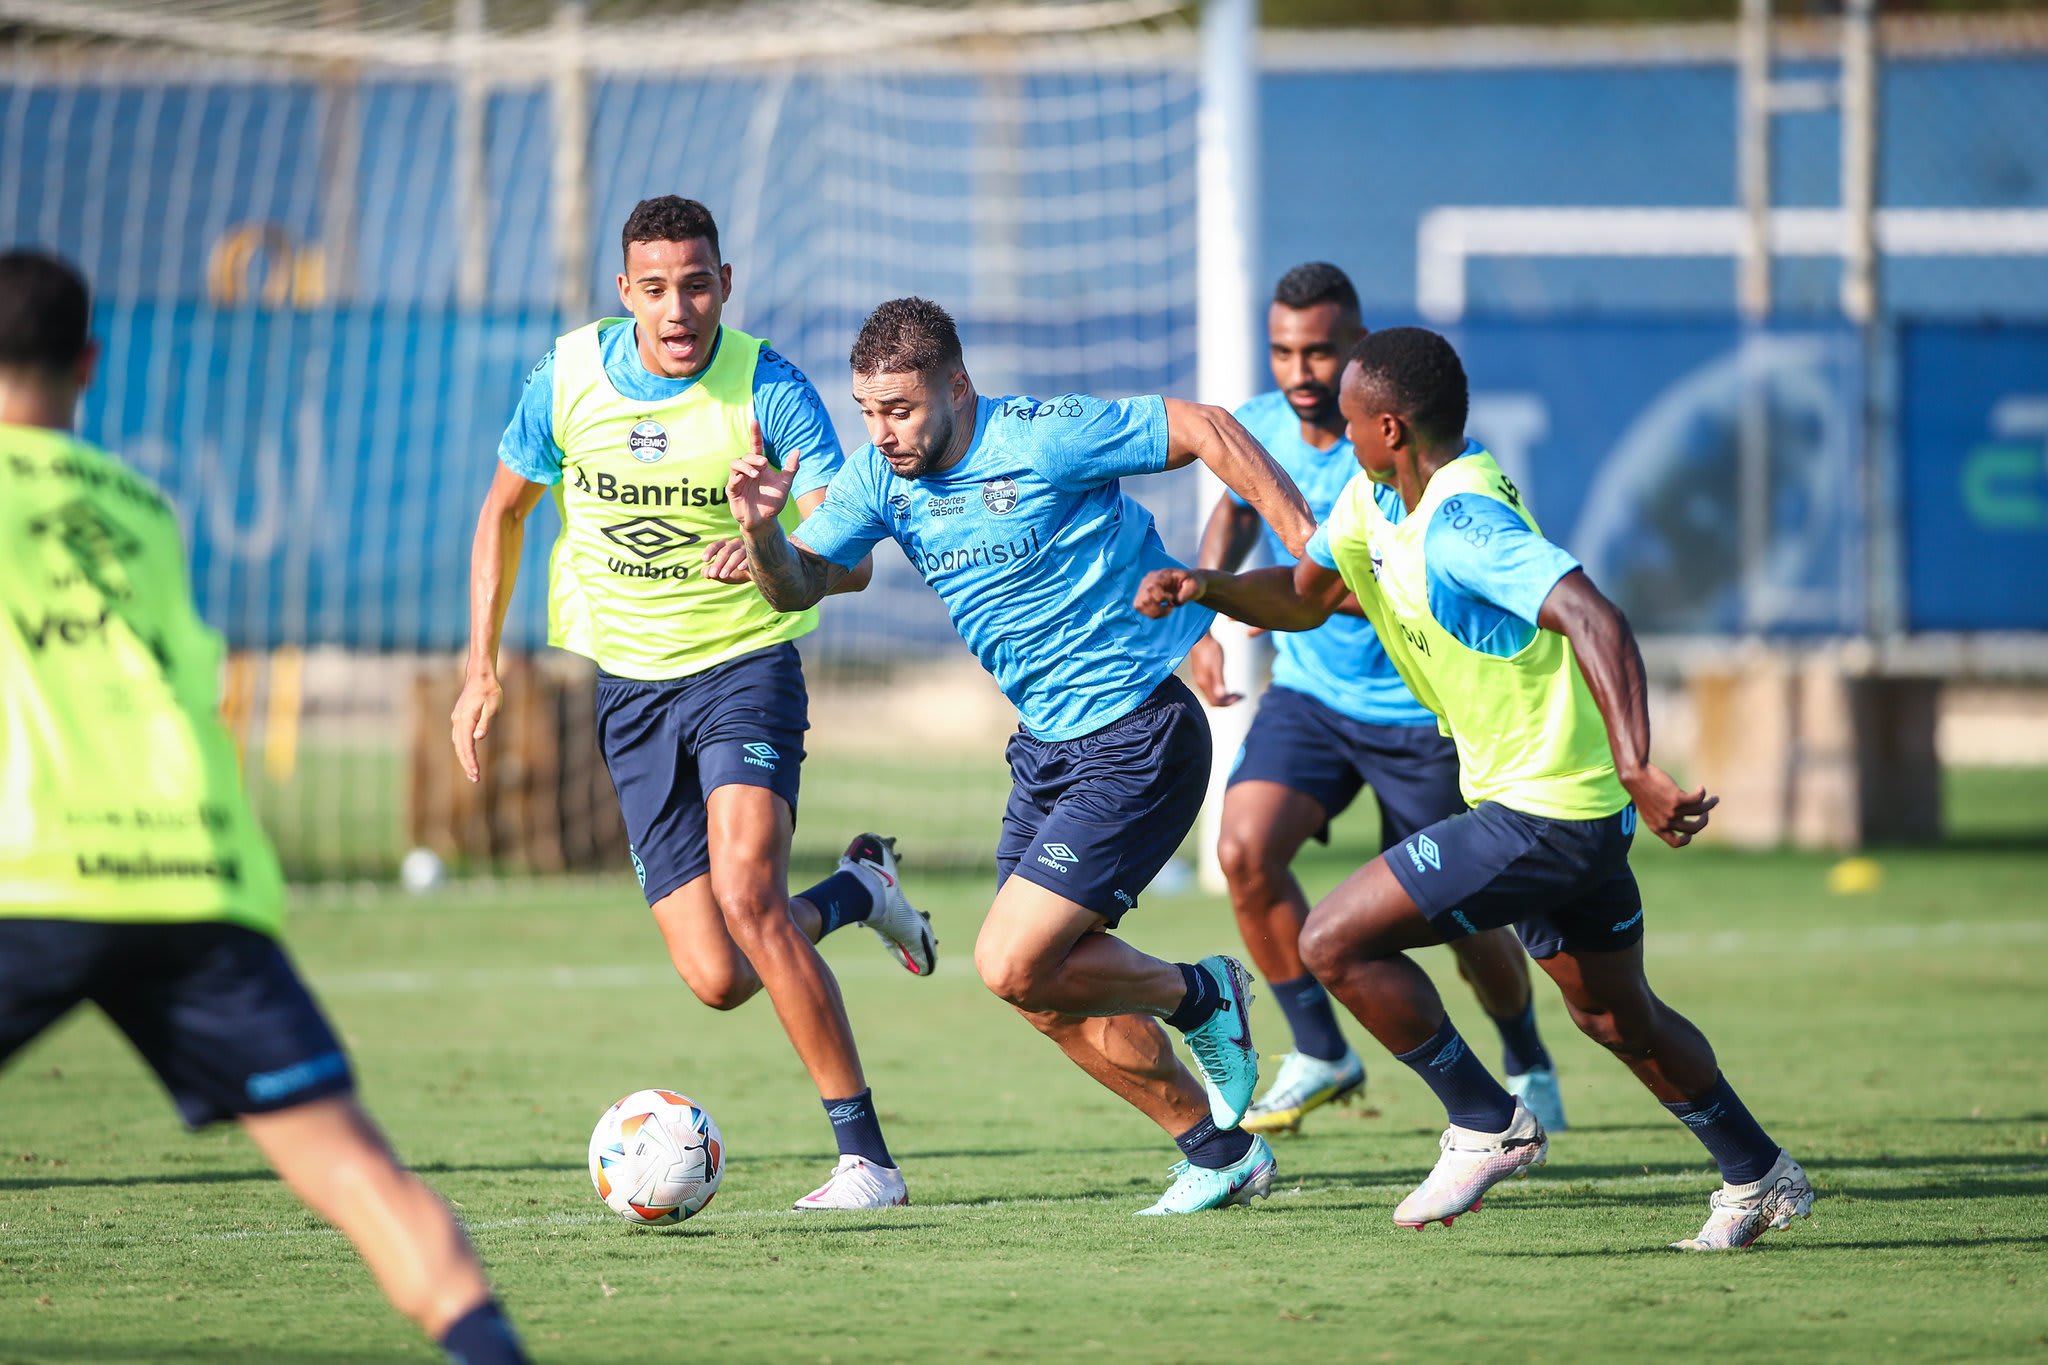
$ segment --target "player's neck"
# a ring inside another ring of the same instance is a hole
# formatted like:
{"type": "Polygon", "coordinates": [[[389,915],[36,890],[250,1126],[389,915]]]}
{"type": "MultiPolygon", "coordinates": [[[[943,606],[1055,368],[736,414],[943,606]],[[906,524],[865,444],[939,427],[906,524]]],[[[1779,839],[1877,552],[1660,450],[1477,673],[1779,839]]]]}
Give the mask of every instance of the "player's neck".
{"type": "Polygon", "coordinates": [[[41,427],[68,433],[73,428],[78,396],[76,388],[68,383],[55,382],[43,376],[0,370],[0,425],[41,427]]]}
{"type": "Polygon", "coordinates": [[[1334,413],[1327,422],[1303,420],[1300,424],[1300,438],[1307,445],[1316,450],[1326,452],[1334,449],[1344,438],[1345,423],[1341,413],[1334,413]]]}
{"type": "Polygon", "coordinates": [[[1423,497],[1429,483],[1439,470],[1463,453],[1464,443],[1461,437],[1457,442],[1435,447],[1416,446],[1396,456],[1396,487],[1407,511],[1413,512],[1423,497]]]}
{"type": "Polygon", "coordinates": [[[964,400],[963,411],[956,416],[954,435],[945,453],[932,469],[933,474],[943,473],[961,462],[972,447],[977,436],[980,413],[978,395],[970,383],[964,400]]]}

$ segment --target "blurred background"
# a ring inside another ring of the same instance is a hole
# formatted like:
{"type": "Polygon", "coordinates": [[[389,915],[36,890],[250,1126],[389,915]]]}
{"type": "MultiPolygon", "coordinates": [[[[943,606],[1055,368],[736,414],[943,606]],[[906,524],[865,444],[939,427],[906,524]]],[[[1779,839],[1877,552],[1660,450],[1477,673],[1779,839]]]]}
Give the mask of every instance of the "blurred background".
{"type": "MultiPolygon", "coordinates": [[[[470,531],[523,377],[562,331],[616,311],[617,227],[642,196],[685,193],[714,210],[736,283],[726,320],[769,339],[817,381],[849,450],[863,441],[843,362],[857,323],[881,299],[922,292],[954,310],[983,393],[1164,393],[1233,404],[1266,387],[1263,301],[1289,265],[1328,258],[1352,274],[1372,327],[1423,321],[1452,336],[1474,381],[1472,432],[1499,454],[1545,526],[1631,614],[1654,668],[1659,759],[1724,794],[1714,838],[1835,849],[1943,840],[1967,804],[1971,836],[2048,847],[2048,11],[1995,3],[1269,0],[692,5],[635,0],[0,0],[0,241],[53,247],[90,274],[106,356],[83,429],[163,484],[185,517],[200,604],[232,645],[225,702],[253,788],[297,881],[388,881],[415,847],[458,875],[623,871],[625,842],[592,734],[590,666],[543,645],[550,505],[538,513],[506,631],[507,704],[478,790],[459,780],[445,737],[465,643],[470,531]]],[[[804,648],[814,704],[796,861],[828,864],[856,828],[895,831],[920,867],[991,868],[1011,710],[954,638],[936,598],[886,545],[869,592],[832,601],[804,648]]],[[[1188,558],[1214,490],[1178,475],[1129,484],[1188,558]]]]}

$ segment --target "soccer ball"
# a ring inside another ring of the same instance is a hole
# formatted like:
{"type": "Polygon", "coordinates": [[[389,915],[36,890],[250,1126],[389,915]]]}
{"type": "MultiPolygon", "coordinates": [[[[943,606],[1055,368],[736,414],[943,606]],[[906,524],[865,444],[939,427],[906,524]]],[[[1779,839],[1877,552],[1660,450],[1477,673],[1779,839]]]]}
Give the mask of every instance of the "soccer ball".
{"type": "Polygon", "coordinates": [[[629,1094],[610,1107],[600,1119],[589,1143],[589,1170],[596,1192],[607,1206],[625,1220],[638,1226],[662,1226],[678,1223],[701,1211],[715,1197],[723,1172],[723,1143],[720,1131],[708,1112],[684,1095],[666,1089],[646,1089],[629,1094]]]}

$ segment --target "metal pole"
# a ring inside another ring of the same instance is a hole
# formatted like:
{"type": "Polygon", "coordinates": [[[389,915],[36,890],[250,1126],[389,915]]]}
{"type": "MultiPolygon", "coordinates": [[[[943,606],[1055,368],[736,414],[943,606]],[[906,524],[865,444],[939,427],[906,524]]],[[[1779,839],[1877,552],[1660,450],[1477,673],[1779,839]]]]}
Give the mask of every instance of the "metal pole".
{"type": "Polygon", "coordinates": [[[1770,230],[1772,177],[1771,158],[1771,0],[1742,0],[1738,33],[1738,108],[1737,149],[1738,193],[1745,215],[1745,230],[1738,272],[1738,304],[1744,316],[1755,322],[1767,317],[1771,309],[1772,269],[1770,230]]]}
{"type": "Polygon", "coordinates": [[[1876,0],[1847,0],[1842,26],[1841,47],[1841,193],[1845,234],[1841,294],[1843,312],[1850,322],[1867,326],[1877,317],[1878,289],[1874,222],[1876,203],[1877,85],[1875,27],[1876,0]]]}
{"type": "MultiPolygon", "coordinates": [[[[1208,0],[1203,6],[1201,40],[1201,101],[1198,120],[1197,396],[1204,402],[1235,407],[1251,396],[1261,336],[1255,309],[1258,182],[1257,158],[1258,0],[1208,0]]],[[[1198,869],[1203,888],[1218,894],[1226,888],[1216,856],[1223,791],[1235,754],[1249,726],[1259,657],[1244,627],[1219,616],[1214,631],[1224,648],[1226,684],[1248,699],[1229,709],[1210,711],[1215,753],[1202,823],[1198,869]]],[[[1198,483],[1202,521],[1224,492],[1222,483],[1204,469],[1198,483]]]]}
{"type": "Polygon", "coordinates": [[[555,133],[552,166],[556,276],[555,305],[564,326],[580,319],[589,307],[590,234],[589,229],[588,174],[589,110],[584,48],[584,29],[588,0],[561,0],[556,12],[556,40],[551,97],[555,133]]]}
{"type": "Polygon", "coordinates": [[[486,104],[489,90],[484,78],[479,42],[484,30],[484,0],[457,0],[455,12],[455,43],[459,64],[454,154],[455,203],[458,220],[457,303],[466,308],[476,308],[484,302],[489,274],[490,222],[486,165],[486,104]]]}

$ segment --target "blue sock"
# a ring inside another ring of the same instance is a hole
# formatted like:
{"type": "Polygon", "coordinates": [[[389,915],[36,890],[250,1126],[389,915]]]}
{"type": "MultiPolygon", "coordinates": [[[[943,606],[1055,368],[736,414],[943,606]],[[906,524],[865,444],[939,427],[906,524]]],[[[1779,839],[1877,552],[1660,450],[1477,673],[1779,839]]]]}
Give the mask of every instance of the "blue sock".
{"type": "Polygon", "coordinates": [[[1503,1047],[1504,1071],[1511,1076],[1517,1076],[1536,1069],[1550,1069],[1553,1063],[1538,1034],[1533,998],[1520,1015],[1511,1017],[1495,1017],[1493,1021],[1499,1031],[1503,1047]]]}
{"type": "Polygon", "coordinates": [[[834,1129],[839,1150],[842,1155],[858,1155],[885,1167],[895,1167],[885,1143],[869,1089],[844,1099],[824,1099],[823,1104],[834,1129]]]}
{"type": "Polygon", "coordinates": [[[799,894],[800,898],[809,901],[819,912],[822,924],[820,939],[845,925],[868,920],[873,912],[875,901],[874,891],[868,882],[855,872],[843,870],[799,894]]]}
{"type": "Polygon", "coordinates": [[[1205,1117],[1192,1128],[1175,1138],[1175,1142],[1191,1165],[1208,1169],[1221,1169],[1242,1160],[1252,1147],[1253,1137],[1241,1129],[1218,1130],[1212,1119],[1205,1117]]]}
{"type": "Polygon", "coordinates": [[[1419,1075],[1443,1103],[1451,1124],[1483,1133],[1504,1133],[1513,1121],[1515,1101],[1475,1057],[1447,1016],[1434,1035],[1419,1048],[1395,1056],[1419,1075]]]}
{"type": "Polygon", "coordinates": [[[1313,975],[1306,975],[1286,981],[1270,981],[1269,985],[1290,1026],[1296,1052],[1319,1060],[1334,1061],[1342,1058],[1348,1050],[1326,991],[1313,975]]]}
{"type": "Polygon", "coordinates": [[[1720,1169],[1724,1181],[1732,1185],[1746,1185],[1765,1176],[1776,1162],[1780,1148],[1764,1131],[1726,1081],[1718,1072],[1713,1087],[1691,1100],[1665,1105],[1704,1145],[1720,1169]]]}
{"type": "Polygon", "coordinates": [[[1185,993],[1179,1006],[1165,1019],[1165,1023],[1183,1033],[1198,1027],[1212,1017],[1223,1004],[1222,992],[1215,980],[1208,972],[1193,964],[1177,964],[1183,977],[1185,993]]]}
{"type": "Polygon", "coordinates": [[[459,1318],[444,1331],[438,1342],[454,1365],[526,1365],[529,1359],[495,1299],[487,1299],[459,1318]]]}

